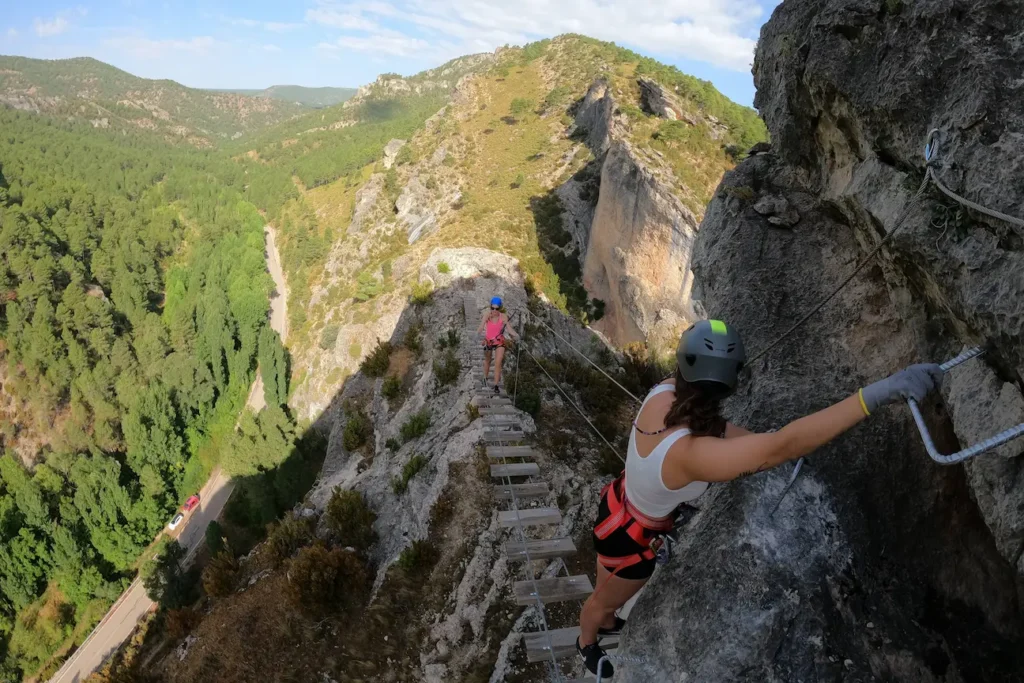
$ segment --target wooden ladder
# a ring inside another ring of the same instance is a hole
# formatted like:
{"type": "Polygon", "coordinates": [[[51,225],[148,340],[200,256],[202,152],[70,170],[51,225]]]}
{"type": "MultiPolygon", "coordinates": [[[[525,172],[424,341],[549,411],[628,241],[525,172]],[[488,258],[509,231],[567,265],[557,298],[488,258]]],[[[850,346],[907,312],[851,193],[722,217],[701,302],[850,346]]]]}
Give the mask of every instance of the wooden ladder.
{"type": "MultiPolygon", "coordinates": [[[[528,578],[514,582],[513,589],[517,604],[544,609],[544,605],[559,602],[585,600],[594,590],[587,575],[570,575],[563,559],[575,554],[576,548],[571,538],[558,536],[543,538],[529,535],[562,522],[560,509],[542,504],[551,497],[548,483],[536,480],[540,477],[539,453],[525,442],[526,435],[521,427],[521,414],[503,390],[497,395],[486,383],[482,373],[483,351],[475,334],[480,315],[477,303],[470,297],[465,297],[464,308],[473,365],[470,375],[477,383],[474,393],[474,402],[480,413],[484,428],[483,437],[492,478],[496,479],[495,498],[499,505],[498,520],[500,526],[512,530],[512,538],[505,544],[504,553],[509,562],[519,562],[528,578]],[[554,560],[560,562],[559,575],[543,578],[536,576],[531,564],[540,560],[554,560]]],[[[522,635],[528,662],[552,662],[576,656],[575,642],[579,634],[578,625],[567,628],[534,631],[522,635]]],[[[618,638],[604,638],[601,642],[606,649],[615,648],[618,638]]]]}

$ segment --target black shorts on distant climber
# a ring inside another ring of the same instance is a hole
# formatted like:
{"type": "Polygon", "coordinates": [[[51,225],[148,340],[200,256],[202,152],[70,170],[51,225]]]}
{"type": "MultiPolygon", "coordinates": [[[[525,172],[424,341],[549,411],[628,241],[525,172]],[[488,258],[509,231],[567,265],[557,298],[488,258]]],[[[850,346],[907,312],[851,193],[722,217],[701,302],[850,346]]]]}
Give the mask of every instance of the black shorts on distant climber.
{"type": "MultiPolygon", "coordinates": [[[[712,482],[724,482],[767,469],[808,454],[859,423],[881,406],[911,397],[920,400],[941,382],[943,371],[935,364],[915,365],[866,387],[837,404],[793,422],[774,432],[757,435],[727,422],[720,414],[720,402],[735,391],[746,356],[739,333],[718,320],[698,322],[682,334],[676,353],[676,375],[656,386],[647,396],[636,417],[629,439],[625,471],[603,489],[593,536],[598,557],[597,587],[582,608],[577,648],[589,672],[596,674],[599,660],[606,655],[598,641],[601,636],[617,633],[625,624],[615,613],[650,579],[655,567],[656,546],[671,530],[677,507],[699,497],[712,482]]],[[[614,669],[606,659],[601,680],[610,678],[614,669]]]]}
{"type": "Polygon", "coordinates": [[[486,385],[490,367],[492,351],[495,355],[494,380],[494,393],[500,393],[501,370],[506,344],[506,334],[514,338],[518,336],[515,331],[508,323],[508,318],[503,311],[503,303],[500,297],[495,296],[491,299],[489,310],[485,312],[477,329],[477,334],[483,334],[484,362],[483,378],[486,385]]]}

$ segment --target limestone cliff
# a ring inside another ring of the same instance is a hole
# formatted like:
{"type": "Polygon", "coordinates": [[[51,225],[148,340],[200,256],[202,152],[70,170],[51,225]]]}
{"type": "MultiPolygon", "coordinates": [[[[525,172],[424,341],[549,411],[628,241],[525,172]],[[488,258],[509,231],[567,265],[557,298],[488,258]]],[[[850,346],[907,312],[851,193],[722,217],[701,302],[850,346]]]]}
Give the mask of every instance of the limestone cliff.
{"type": "MultiPolygon", "coordinates": [[[[1006,224],[963,208],[931,188],[915,198],[925,172],[922,150],[927,132],[937,127],[944,135],[936,174],[956,191],[1004,213],[1024,214],[1021,144],[1024,134],[1024,48],[1017,6],[997,1],[786,0],[762,31],[754,68],[758,106],[769,127],[773,142],[728,174],[706,212],[693,253],[694,295],[708,312],[740,328],[750,350],[759,351],[831,291],[885,235],[893,235],[878,257],[802,328],[752,366],[750,379],[727,408],[731,420],[761,431],[816,410],[909,363],[949,358],[967,344],[993,342],[992,352],[947,376],[944,400],[925,407],[942,451],[951,452],[1022,419],[1021,385],[1024,260],[1020,233],[1006,224]],[[768,220],[795,212],[800,222],[768,220]]],[[[792,469],[788,466],[719,488],[686,530],[680,553],[653,578],[637,604],[625,635],[625,652],[647,662],[622,666],[622,680],[834,681],[1019,681],[1024,639],[1021,605],[1024,588],[1021,442],[957,467],[942,468],[926,456],[907,408],[893,406],[814,454],[774,516],[769,515],[792,469]]]]}
{"type": "MultiPolygon", "coordinates": [[[[568,223],[576,228],[576,241],[583,255],[583,282],[590,295],[605,302],[605,316],[594,326],[616,344],[647,341],[658,347],[668,347],[687,323],[695,317],[690,296],[692,277],[690,262],[699,219],[699,202],[692,209],[683,201],[692,190],[679,178],[662,152],[650,148],[636,132],[629,116],[622,112],[625,102],[618,101],[611,85],[603,79],[595,82],[577,107],[573,134],[584,139],[597,158],[592,169],[597,197],[596,206],[582,208],[576,203],[567,204],[568,223]]],[[[635,84],[639,89],[638,100],[644,112],[669,121],[678,121],[707,138],[717,137],[717,120],[688,112],[677,97],[650,78],[639,78],[635,84]]],[[[577,177],[566,183],[575,190],[582,185],[577,177]]]]}

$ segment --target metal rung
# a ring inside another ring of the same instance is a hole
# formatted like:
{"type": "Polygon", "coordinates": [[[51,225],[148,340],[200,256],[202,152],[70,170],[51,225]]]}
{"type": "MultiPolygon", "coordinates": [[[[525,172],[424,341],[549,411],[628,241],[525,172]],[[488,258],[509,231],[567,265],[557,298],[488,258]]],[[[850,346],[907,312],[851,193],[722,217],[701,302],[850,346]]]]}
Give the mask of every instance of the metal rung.
{"type": "Polygon", "coordinates": [[[522,500],[537,498],[544,498],[548,496],[549,490],[547,483],[543,482],[505,485],[499,485],[495,486],[495,495],[498,500],[512,500],[514,494],[515,498],[522,500]]]}
{"type": "Polygon", "coordinates": [[[491,476],[496,478],[507,477],[516,477],[535,476],[539,475],[539,465],[535,463],[510,463],[512,464],[490,465],[491,476]]]}
{"type": "MultiPolygon", "coordinates": [[[[946,455],[938,452],[916,401],[912,398],[908,398],[908,403],[929,456],[939,464],[950,465],[959,463],[993,449],[1001,445],[1024,435],[1024,423],[1003,431],[972,446],[963,449],[955,453],[946,455]]],[[[983,354],[984,350],[980,347],[975,347],[964,352],[940,366],[945,372],[967,361],[983,354]]]]}
{"type": "Polygon", "coordinates": [[[525,435],[521,430],[489,430],[484,432],[483,439],[489,442],[499,442],[520,441],[524,439],[525,435]]]}
{"type": "Polygon", "coordinates": [[[560,511],[556,508],[531,508],[525,509],[499,511],[498,516],[499,523],[502,527],[509,528],[517,526],[523,527],[550,524],[559,524],[562,518],[560,511]]]}
{"type": "Polygon", "coordinates": [[[549,559],[568,556],[576,553],[576,548],[571,538],[564,537],[549,539],[527,539],[523,541],[511,541],[505,544],[505,551],[507,559],[514,561],[549,559]]]}
{"type": "Polygon", "coordinates": [[[584,575],[545,579],[517,581],[514,585],[514,590],[517,604],[522,606],[533,605],[539,600],[545,604],[566,601],[584,599],[592,593],[593,589],[588,577],[584,575]]]}
{"type": "MultiPolygon", "coordinates": [[[[552,652],[555,659],[563,659],[577,656],[575,644],[581,630],[577,626],[546,631],[532,632],[523,634],[523,642],[527,652],[528,661],[532,663],[544,661],[550,661],[552,652]]],[[[619,636],[613,636],[600,638],[600,645],[607,650],[616,648],[619,643],[619,636]]],[[[593,677],[578,680],[587,681],[594,681],[593,677]]]]}
{"type": "Polygon", "coordinates": [[[487,448],[487,454],[489,459],[493,461],[509,458],[535,459],[539,455],[532,448],[525,446],[517,446],[515,447],[491,447],[487,448]]]}

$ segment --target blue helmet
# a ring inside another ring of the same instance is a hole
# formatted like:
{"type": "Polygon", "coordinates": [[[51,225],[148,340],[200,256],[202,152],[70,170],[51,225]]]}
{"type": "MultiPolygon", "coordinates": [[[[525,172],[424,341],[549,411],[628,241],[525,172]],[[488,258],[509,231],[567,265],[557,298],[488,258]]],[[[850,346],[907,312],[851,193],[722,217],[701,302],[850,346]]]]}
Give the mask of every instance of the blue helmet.
{"type": "Polygon", "coordinates": [[[493,308],[493,306],[501,307],[503,302],[502,301],[501,297],[496,296],[491,299],[490,304],[493,308]]]}

